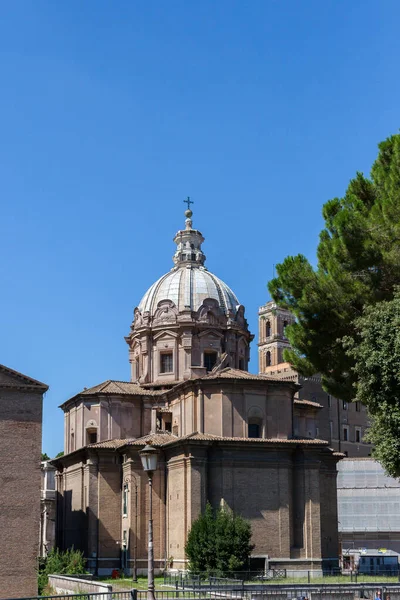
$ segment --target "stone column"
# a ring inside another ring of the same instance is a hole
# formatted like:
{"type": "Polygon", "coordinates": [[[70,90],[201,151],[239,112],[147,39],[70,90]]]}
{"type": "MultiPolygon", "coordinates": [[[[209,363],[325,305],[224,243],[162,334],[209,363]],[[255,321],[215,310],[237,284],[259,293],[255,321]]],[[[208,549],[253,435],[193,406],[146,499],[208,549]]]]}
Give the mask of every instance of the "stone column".
{"type": "Polygon", "coordinates": [[[98,569],[98,519],[99,515],[98,508],[98,458],[96,452],[89,452],[84,469],[84,489],[85,493],[83,509],[86,511],[87,531],[87,548],[88,566],[91,571],[97,573],[98,569]]]}

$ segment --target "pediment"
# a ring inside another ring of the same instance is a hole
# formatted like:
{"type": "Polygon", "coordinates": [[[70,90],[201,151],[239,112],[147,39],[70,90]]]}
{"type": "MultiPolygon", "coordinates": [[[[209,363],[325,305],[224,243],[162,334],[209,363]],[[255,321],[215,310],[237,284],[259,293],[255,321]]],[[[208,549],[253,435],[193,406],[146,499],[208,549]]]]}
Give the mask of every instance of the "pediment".
{"type": "Polygon", "coordinates": [[[179,334],[173,331],[172,331],[166,330],[168,331],[161,331],[155,334],[153,337],[154,340],[157,340],[165,338],[175,339],[179,337],[179,334]]]}
{"type": "Polygon", "coordinates": [[[199,333],[198,336],[200,338],[205,336],[209,338],[220,339],[224,338],[224,334],[223,334],[218,331],[210,329],[208,329],[199,333]]]}
{"type": "Polygon", "coordinates": [[[3,365],[0,365],[0,387],[11,388],[23,388],[31,390],[35,389],[39,392],[43,393],[48,390],[48,386],[19,372],[13,370],[3,365]]]}

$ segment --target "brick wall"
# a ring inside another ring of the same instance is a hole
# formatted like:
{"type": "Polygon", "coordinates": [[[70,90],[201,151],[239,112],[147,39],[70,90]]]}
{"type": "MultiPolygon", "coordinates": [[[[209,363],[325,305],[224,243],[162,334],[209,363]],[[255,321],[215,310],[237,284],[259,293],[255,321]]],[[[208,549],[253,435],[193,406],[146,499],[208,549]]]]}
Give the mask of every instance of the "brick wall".
{"type": "Polygon", "coordinates": [[[41,449],[42,393],[4,388],[0,377],[0,552],[0,570],[1,592],[3,597],[19,597],[37,594],[37,577],[36,573],[38,549],[40,514],[40,487],[41,475],[40,471],[41,449]]]}

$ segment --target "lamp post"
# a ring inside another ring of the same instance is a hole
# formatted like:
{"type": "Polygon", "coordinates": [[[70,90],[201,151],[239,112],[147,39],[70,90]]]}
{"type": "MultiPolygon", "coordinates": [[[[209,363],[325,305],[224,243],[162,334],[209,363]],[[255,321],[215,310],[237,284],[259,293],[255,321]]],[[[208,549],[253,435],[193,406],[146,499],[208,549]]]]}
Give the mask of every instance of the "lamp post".
{"type": "Polygon", "coordinates": [[[148,536],[148,583],[147,600],[155,600],[154,589],[154,561],[153,538],[152,502],[152,481],[153,475],[157,467],[158,456],[159,450],[149,445],[146,445],[139,453],[144,471],[147,473],[149,486],[149,513],[148,536]]]}

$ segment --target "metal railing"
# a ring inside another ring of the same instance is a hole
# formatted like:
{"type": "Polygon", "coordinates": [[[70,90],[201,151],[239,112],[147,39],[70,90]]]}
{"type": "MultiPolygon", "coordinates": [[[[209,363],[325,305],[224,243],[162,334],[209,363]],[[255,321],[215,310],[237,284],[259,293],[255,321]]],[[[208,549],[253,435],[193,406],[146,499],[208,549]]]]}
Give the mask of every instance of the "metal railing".
{"type": "Polygon", "coordinates": [[[183,589],[194,589],[205,586],[214,586],[239,585],[243,582],[260,582],[276,580],[281,580],[286,578],[286,569],[271,569],[266,571],[244,571],[232,572],[229,577],[223,577],[207,573],[193,574],[186,571],[179,571],[175,573],[165,572],[163,576],[164,585],[169,585],[183,589]]]}
{"type": "MultiPolygon", "coordinates": [[[[159,590],[155,591],[156,600],[295,600],[374,600],[378,597],[382,600],[400,600],[400,583],[383,583],[378,581],[365,583],[304,583],[300,584],[276,583],[272,582],[268,584],[238,582],[234,580],[230,582],[223,582],[219,581],[214,585],[203,586],[192,589],[181,589],[159,590]]],[[[46,598],[50,600],[147,600],[147,590],[132,589],[127,591],[84,593],[39,597],[22,598],[17,600],[40,600],[46,598]]]]}

